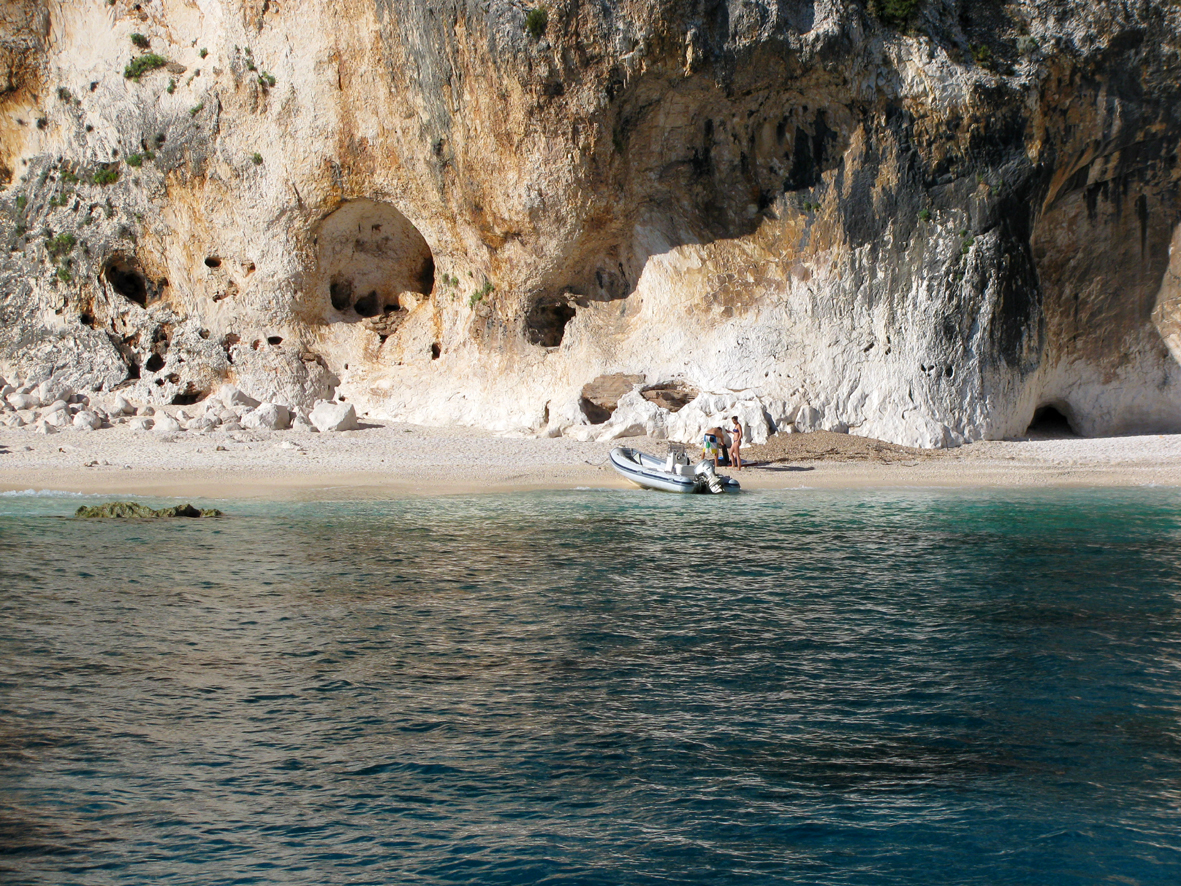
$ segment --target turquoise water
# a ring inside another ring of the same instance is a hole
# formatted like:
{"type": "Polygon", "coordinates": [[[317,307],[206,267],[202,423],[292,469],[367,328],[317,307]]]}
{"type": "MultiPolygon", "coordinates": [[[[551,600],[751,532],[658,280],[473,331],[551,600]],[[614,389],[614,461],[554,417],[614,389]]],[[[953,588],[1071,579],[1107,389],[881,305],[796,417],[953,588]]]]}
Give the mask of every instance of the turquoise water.
{"type": "Polygon", "coordinates": [[[597,491],[367,503],[216,503],[232,513],[222,521],[116,523],[64,520],[83,499],[0,495],[0,883],[545,884],[1048,884],[1181,882],[1181,492],[1141,490],[1036,493],[792,492],[717,498],[597,491]]]}

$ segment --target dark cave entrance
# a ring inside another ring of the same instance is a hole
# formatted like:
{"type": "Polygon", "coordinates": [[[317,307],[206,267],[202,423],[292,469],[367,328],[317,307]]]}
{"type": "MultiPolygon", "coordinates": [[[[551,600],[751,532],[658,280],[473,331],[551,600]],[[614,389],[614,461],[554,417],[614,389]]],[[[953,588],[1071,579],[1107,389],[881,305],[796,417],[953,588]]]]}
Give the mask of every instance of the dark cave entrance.
{"type": "Polygon", "coordinates": [[[566,327],[576,314],[576,308],[564,299],[544,298],[537,301],[528,312],[525,318],[527,340],[532,344],[548,348],[559,347],[563,340],[566,327]]]}
{"type": "Polygon", "coordinates": [[[1024,436],[1048,439],[1072,438],[1081,436],[1075,429],[1068,416],[1070,408],[1062,404],[1047,404],[1037,408],[1024,436]]]}
{"type": "Polygon", "coordinates": [[[119,256],[114,256],[107,260],[103,272],[103,276],[114,291],[141,307],[146,307],[149,300],[153,300],[156,294],[133,261],[119,256]]]}

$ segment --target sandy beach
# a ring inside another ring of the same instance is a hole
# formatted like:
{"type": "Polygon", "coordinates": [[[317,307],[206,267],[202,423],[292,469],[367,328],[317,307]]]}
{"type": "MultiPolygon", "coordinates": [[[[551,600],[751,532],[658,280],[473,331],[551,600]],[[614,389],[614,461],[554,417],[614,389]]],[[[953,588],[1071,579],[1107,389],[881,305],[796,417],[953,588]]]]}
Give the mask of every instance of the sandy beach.
{"type": "MultiPolygon", "coordinates": [[[[354,499],[571,488],[629,488],[605,461],[611,447],[621,443],[661,454],[668,450],[665,441],[633,438],[613,443],[581,443],[569,440],[508,437],[466,428],[430,428],[396,424],[370,424],[361,430],[338,433],[239,431],[228,433],[158,435],[121,426],[92,432],[70,430],[48,436],[14,429],[0,429],[0,492],[43,490],[102,494],[218,498],[354,499]]],[[[944,451],[916,450],[849,435],[818,432],[775,436],[764,446],[749,446],[744,453],[751,465],[735,475],[748,491],[798,488],[927,487],[1181,486],[1181,436],[1145,436],[1096,439],[1039,439],[979,443],[944,451]]]]}

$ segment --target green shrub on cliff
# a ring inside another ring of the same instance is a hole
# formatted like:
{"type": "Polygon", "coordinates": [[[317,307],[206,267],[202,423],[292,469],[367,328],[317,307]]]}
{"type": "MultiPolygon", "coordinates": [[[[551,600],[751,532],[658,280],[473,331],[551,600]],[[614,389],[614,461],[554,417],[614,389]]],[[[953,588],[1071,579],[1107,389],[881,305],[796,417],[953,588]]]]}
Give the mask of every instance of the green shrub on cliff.
{"type": "Polygon", "coordinates": [[[64,232],[47,242],[47,249],[50,255],[56,259],[68,254],[72,252],[77,242],[75,237],[68,232],[64,232]]]}
{"type": "Polygon", "coordinates": [[[902,28],[910,24],[920,4],[920,0],[870,0],[869,9],[879,20],[895,28],[902,28]]]}
{"type": "Polygon", "coordinates": [[[168,59],[154,53],[147,53],[135,58],[126,65],[124,72],[125,78],[138,81],[146,73],[164,66],[168,64],[168,59]]]}
{"type": "Polygon", "coordinates": [[[108,185],[117,182],[119,178],[119,172],[117,167],[105,167],[96,171],[92,178],[93,183],[99,185],[108,185]]]}
{"type": "Polygon", "coordinates": [[[535,39],[540,39],[545,32],[548,24],[548,11],[543,7],[537,7],[529,11],[526,16],[525,23],[526,29],[531,36],[535,39]]]}

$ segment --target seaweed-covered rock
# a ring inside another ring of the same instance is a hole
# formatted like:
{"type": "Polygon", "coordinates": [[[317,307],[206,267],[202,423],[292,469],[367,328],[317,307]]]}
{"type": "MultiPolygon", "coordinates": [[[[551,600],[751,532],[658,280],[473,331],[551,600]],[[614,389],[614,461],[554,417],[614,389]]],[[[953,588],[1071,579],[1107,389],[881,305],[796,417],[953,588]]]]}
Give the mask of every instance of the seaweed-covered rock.
{"type": "Polygon", "coordinates": [[[199,509],[187,503],[183,505],[160,509],[155,509],[132,502],[111,502],[100,505],[92,506],[80,506],[75,513],[75,517],[88,519],[101,518],[174,518],[178,517],[193,518],[201,518],[222,516],[222,512],[216,509],[199,509]]]}

